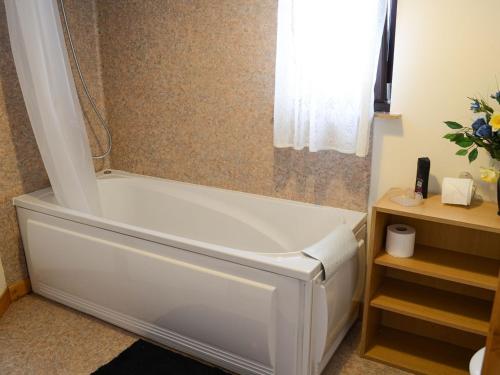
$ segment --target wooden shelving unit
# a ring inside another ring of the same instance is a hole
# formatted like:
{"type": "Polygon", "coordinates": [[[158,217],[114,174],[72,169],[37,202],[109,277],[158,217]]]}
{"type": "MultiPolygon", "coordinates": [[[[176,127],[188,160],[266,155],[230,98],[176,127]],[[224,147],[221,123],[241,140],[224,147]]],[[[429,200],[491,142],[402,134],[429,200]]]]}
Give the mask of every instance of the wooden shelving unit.
{"type": "Polygon", "coordinates": [[[470,208],[442,205],[439,196],[431,196],[421,206],[406,208],[391,202],[391,191],[373,207],[372,212],[362,338],[359,351],[366,357],[419,374],[468,374],[468,363],[474,352],[484,345],[489,331],[492,306],[499,283],[500,255],[500,217],[496,215],[496,205],[491,203],[476,203],[470,208]],[[385,252],[385,235],[387,225],[403,222],[416,228],[416,243],[414,257],[405,259],[392,257],[385,252]]]}

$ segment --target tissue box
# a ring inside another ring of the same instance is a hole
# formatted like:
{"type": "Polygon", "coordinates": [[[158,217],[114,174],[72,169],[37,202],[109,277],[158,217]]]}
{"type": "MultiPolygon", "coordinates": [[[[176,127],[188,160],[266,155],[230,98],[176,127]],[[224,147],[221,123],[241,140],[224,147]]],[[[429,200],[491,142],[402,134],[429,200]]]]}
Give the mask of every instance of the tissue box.
{"type": "Polygon", "coordinates": [[[444,177],[442,185],[442,195],[441,199],[443,204],[452,204],[468,206],[471,202],[475,191],[474,181],[472,179],[464,178],[454,178],[444,177]]]}

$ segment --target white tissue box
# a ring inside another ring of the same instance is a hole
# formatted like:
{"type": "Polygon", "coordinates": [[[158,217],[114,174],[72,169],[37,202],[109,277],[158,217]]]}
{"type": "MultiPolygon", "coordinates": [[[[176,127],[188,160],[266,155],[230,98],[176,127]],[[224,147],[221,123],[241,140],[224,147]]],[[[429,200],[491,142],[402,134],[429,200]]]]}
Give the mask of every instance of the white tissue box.
{"type": "Polygon", "coordinates": [[[452,204],[468,206],[471,202],[475,191],[474,181],[472,179],[464,178],[454,178],[444,177],[442,185],[442,195],[441,199],[443,204],[452,204]]]}

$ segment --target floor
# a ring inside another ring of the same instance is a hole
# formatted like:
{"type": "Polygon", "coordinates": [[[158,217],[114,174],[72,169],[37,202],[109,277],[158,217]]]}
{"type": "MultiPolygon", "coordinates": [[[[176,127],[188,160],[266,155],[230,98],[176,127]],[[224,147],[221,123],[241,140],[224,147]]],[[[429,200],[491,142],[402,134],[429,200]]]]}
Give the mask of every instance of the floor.
{"type": "MultiPolygon", "coordinates": [[[[137,338],[132,334],[76,311],[38,296],[30,294],[12,304],[0,321],[0,375],[24,374],[50,375],[69,374],[88,374],[109,361],[134,342],[137,338]]],[[[356,353],[357,344],[359,339],[360,328],[357,324],[348,335],[322,375],[370,375],[374,374],[401,375],[406,373],[383,365],[360,358],[356,353]]]]}

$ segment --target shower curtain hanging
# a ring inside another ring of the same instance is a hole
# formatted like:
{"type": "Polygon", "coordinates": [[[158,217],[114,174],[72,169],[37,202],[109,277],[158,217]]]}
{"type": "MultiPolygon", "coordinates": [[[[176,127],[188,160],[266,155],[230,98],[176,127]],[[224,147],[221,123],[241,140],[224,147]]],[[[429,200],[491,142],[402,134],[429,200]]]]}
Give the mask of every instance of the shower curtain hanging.
{"type": "Polygon", "coordinates": [[[5,0],[7,19],[12,51],[19,80],[30,120],[41,155],[57,200],[65,207],[97,215],[101,213],[97,184],[81,107],[79,103],[64,41],[63,33],[56,0],[5,0]]]}

